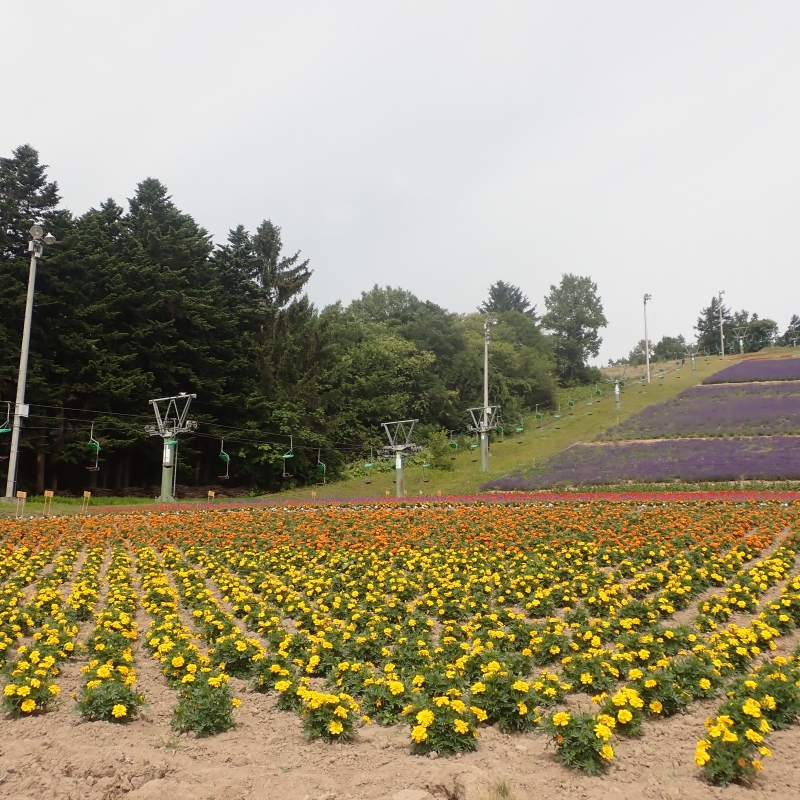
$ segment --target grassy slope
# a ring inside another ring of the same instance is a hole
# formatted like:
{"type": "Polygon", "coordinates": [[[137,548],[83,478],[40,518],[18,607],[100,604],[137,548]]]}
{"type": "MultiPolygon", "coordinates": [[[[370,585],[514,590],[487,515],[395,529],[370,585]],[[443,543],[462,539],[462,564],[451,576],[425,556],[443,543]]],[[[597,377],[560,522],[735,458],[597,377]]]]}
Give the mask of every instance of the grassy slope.
{"type": "MultiPolygon", "coordinates": [[[[702,358],[697,362],[697,375],[693,378],[688,362],[677,375],[671,361],[665,368],[665,378],[658,379],[660,364],[652,369],[653,381],[650,385],[640,385],[634,380],[623,390],[621,411],[615,411],[613,396],[608,385],[603,384],[604,396],[589,408],[584,401],[576,405],[572,416],[562,406],[563,417],[559,420],[546,417],[544,428],[533,428],[533,420],[526,420],[526,430],[521,445],[512,436],[504,443],[497,443],[492,446],[489,471],[483,474],[468,451],[459,451],[452,472],[430,471],[430,482],[423,483],[420,467],[407,469],[407,495],[436,495],[439,490],[444,495],[463,495],[477,492],[479,486],[488,480],[534,464],[577,442],[592,440],[597,433],[652,404],[661,402],[739,359],[711,357],[708,361],[702,358]]],[[[314,491],[318,499],[376,498],[395,494],[391,473],[375,474],[369,486],[359,479],[339,482],[323,487],[307,487],[269,496],[277,501],[281,499],[310,500],[314,491]]],[[[52,513],[63,514],[77,513],[81,501],[61,502],[55,501],[52,513]]],[[[125,504],[136,505],[150,505],[151,501],[133,498],[94,501],[93,505],[125,504]]],[[[41,497],[28,504],[28,513],[41,513],[41,497]]],[[[759,355],[777,357],[788,354],[784,348],[764,352],[759,355]]],[[[14,514],[12,508],[0,505],[0,515],[14,514]]],[[[631,375],[637,379],[641,373],[638,368],[631,375]]],[[[180,505],[193,503],[197,501],[182,501],[180,505]]]]}

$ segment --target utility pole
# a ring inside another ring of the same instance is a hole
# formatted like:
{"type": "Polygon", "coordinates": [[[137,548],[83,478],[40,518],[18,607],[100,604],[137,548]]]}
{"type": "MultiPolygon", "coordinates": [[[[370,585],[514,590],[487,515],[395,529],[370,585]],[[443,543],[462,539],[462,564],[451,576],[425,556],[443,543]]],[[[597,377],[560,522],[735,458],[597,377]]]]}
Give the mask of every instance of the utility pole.
{"type": "Polygon", "coordinates": [[[395,460],[396,482],[396,498],[405,497],[406,491],[404,460],[405,452],[416,452],[423,449],[410,441],[417,419],[395,421],[382,423],[389,444],[379,451],[381,455],[393,456],[395,460]]]}
{"type": "Polygon", "coordinates": [[[494,420],[497,409],[490,408],[489,403],[488,358],[488,353],[490,337],[490,326],[497,323],[496,318],[488,317],[484,323],[484,374],[483,397],[483,411],[481,418],[480,442],[481,446],[481,471],[489,471],[489,431],[495,427],[494,420]],[[491,415],[492,428],[490,428],[490,417],[491,415]]]}
{"type": "Polygon", "coordinates": [[[151,436],[161,436],[163,441],[161,492],[156,502],[168,503],[175,502],[174,496],[177,472],[177,435],[197,428],[198,422],[186,419],[192,399],[196,399],[196,394],[179,393],[179,395],[149,400],[149,404],[153,407],[157,422],[157,426],[145,425],[145,431],[151,436]]]}
{"type": "Polygon", "coordinates": [[[649,348],[649,341],[647,323],[647,302],[652,298],[650,294],[644,294],[644,317],[645,339],[646,370],[648,384],[651,382],[649,348]]]}
{"type": "Polygon", "coordinates": [[[718,293],[719,303],[719,314],[720,336],[720,354],[721,358],[724,357],[724,335],[723,318],[722,295],[725,293],[724,290],[718,293]]]}
{"type": "Polygon", "coordinates": [[[43,244],[51,245],[56,243],[55,237],[49,233],[45,235],[41,226],[33,225],[29,231],[32,237],[27,250],[31,253],[25,312],[16,397],[5,499],[12,502],[15,497],[19,457],[19,447],[21,427],[21,420],[28,417],[29,407],[25,403],[25,394],[33,308],[37,262],[43,253],[43,244]]]}

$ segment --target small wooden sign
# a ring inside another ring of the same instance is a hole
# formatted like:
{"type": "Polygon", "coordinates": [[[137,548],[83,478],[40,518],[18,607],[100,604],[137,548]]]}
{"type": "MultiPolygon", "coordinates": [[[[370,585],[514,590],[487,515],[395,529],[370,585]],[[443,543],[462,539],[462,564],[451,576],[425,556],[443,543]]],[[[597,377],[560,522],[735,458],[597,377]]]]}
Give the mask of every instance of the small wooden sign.
{"type": "Polygon", "coordinates": [[[83,492],[83,496],[86,500],[87,499],[91,498],[91,492],[89,491],[85,491],[83,492]]]}
{"type": "Polygon", "coordinates": [[[51,490],[45,490],[44,493],[44,497],[47,498],[51,498],[54,496],[54,492],[51,490]]]}
{"type": "Polygon", "coordinates": [[[214,499],[215,497],[215,491],[208,491],[208,500],[210,501],[214,499]]]}
{"type": "Polygon", "coordinates": [[[26,499],[27,497],[27,492],[21,491],[17,491],[15,496],[19,499],[26,499]]]}

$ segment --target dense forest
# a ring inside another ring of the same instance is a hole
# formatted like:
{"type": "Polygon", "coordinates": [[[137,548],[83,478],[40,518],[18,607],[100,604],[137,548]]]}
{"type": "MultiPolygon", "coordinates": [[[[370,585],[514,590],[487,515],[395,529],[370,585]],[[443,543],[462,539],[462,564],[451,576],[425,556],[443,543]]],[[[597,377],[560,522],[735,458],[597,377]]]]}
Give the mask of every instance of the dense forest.
{"type": "MultiPolygon", "coordinates": [[[[183,391],[198,394],[189,415],[200,424],[193,434],[180,438],[179,482],[200,485],[217,482],[222,442],[230,455],[231,482],[264,491],[318,479],[317,463],[322,460],[331,479],[384,443],[380,422],[418,417],[417,442],[440,442],[467,429],[467,407],[481,405],[484,321],[489,313],[498,321],[491,329],[490,398],[512,420],[537,406],[551,404],[555,387],[581,385],[598,377],[587,361],[597,355],[606,321],[596,285],[589,278],[566,274],[550,288],[541,317],[519,288],[497,279],[475,314],[456,314],[399,288],[373,286],[350,304],[316,308],[304,293],[313,270],[299,253],[283,253],[280,228],[267,219],[252,233],[239,225],[221,246],[188,214],[175,207],[165,186],[151,177],[141,182],[124,208],[111,198],[77,217],[66,210],[35,149],[25,144],[0,162],[0,410],[14,403],[29,264],[28,229],[39,222],[59,241],[46,248],[38,268],[26,399],[31,413],[24,423],[18,488],[39,493],[46,487],[57,491],[147,489],[159,482],[161,440],[147,436],[143,426],[154,421],[147,401],[183,391]],[[88,445],[92,427],[101,448],[97,472],[85,469],[96,461],[88,445]],[[282,455],[293,446],[292,478],[284,478],[282,455]]],[[[7,456],[9,435],[0,436],[0,455],[7,456]]]]}

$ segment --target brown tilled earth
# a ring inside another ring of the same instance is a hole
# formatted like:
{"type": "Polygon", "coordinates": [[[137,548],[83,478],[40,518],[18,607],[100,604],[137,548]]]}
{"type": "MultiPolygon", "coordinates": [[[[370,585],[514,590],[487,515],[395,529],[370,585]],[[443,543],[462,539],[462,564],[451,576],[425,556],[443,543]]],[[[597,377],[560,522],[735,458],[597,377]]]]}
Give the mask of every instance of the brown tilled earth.
{"type": "Polygon", "coordinates": [[[140,719],[123,726],[106,723],[82,723],[70,710],[69,691],[77,690],[77,664],[62,677],[66,698],[59,709],[38,718],[0,721],[0,796],[7,798],[98,800],[125,798],[144,800],[268,800],[376,800],[384,798],[398,800],[491,800],[539,798],[651,798],[659,800],[700,800],[704,798],[800,798],[800,727],[771,735],[769,744],[774,754],[751,787],[713,788],[703,782],[693,760],[695,742],[704,734],[703,719],[714,711],[715,702],[698,703],[689,714],[647,724],[641,741],[616,741],[617,757],[606,776],[591,778],[566,771],[555,760],[544,739],[531,734],[507,737],[494,729],[482,729],[479,751],[461,757],[432,759],[409,754],[407,729],[365,726],[354,742],[330,744],[305,740],[297,715],[276,710],[273,697],[239,691],[244,703],[237,713],[237,728],[213,738],[175,737],[168,726],[174,697],[153,664],[140,662],[141,687],[151,703],[140,719]]]}

